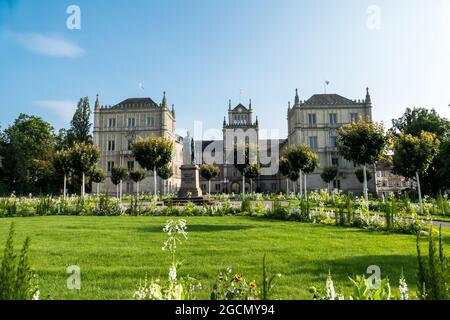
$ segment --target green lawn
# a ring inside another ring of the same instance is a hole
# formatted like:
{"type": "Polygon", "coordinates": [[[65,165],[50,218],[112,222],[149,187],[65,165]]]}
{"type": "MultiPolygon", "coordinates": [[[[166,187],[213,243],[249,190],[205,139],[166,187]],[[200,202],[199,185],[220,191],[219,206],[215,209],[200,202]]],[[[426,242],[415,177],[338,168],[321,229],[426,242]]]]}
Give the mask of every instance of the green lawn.
{"type": "MultiPolygon", "coordinates": [[[[364,273],[369,265],[380,265],[383,275],[390,275],[392,285],[396,286],[402,268],[411,288],[415,287],[417,265],[416,258],[415,237],[410,235],[397,235],[328,226],[288,222],[271,221],[259,218],[239,217],[192,217],[188,219],[189,240],[179,247],[179,258],[185,262],[179,273],[194,276],[202,282],[204,290],[199,293],[199,298],[208,298],[210,289],[219,270],[229,267],[259,281],[261,277],[261,262],[263,255],[267,253],[269,272],[283,274],[276,288],[277,297],[287,299],[309,299],[308,286],[324,283],[329,269],[333,274],[337,287],[349,291],[347,276],[364,273]]],[[[0,240],[2,249],[11,220],[16,222],[16,238],[21,244],[26,235],[32,236],[30,259],[40,278],[41,299],[130,299],[137,282],[147,274],[151,277],[166,276],[170,261],[169,254],[160,250],[166,235],[161,231],[167,217],[68,217],[51,217],[0,219],[0,240]],[[82,278],[82,289],[78,293],[67,289],[65,268],[69,265],[81,266],[82,278]]],[[[448,253],[450,246],[450,229],[444,229],[444,241],[448,253]]]]}

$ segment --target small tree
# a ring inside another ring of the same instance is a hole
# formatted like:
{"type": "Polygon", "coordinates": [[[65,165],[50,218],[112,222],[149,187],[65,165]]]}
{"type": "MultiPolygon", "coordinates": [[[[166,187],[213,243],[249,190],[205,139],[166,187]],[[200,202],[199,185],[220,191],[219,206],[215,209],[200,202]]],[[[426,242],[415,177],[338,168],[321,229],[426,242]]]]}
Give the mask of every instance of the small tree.
{"type": "Polygon", "coordinates": [[[67,189],[67,179],[70,174],[72,171],[71,155],[69,151],[67,150],[59,150],[61,151],[57,151],[53,158],[53,164],[56,171],[64,175],[63,188],[63,198],[66,199],[67,189]]]}
{"type": "Polygon", "coordinates": [[[288,195],[289,193],[289,175],[291,171],[291,167],[288,159],[286,158],[281,158],[279,164],[279,170],[282,176],[286,177],[286,189],[288,195]]]}
{"type": "Polygon", "coordinates": [[[324,168],[320,176],[321,176],[321,179],[327,184],[327,188],[330,195],[331,191],[331,185],[330,185],[333,180],[335,180],[338,175],[338,168],[335,166],[330,166],[332,167],[328,167],[324,168]]]}
{"type": "Polygon", "coordinates": [[[116,186],[116,194],[118,199],[122,200],[122,184],[123,180],[127,178],[128,174],[128,173],[127,169],[119,167],[113,167],[111,171],[111,179],[112,183],[116,186]],[[119,184],[120,186],[120,193],[119,190],[119,184]]]}
{"type": "Polygon", "coordinates": [[[423,214],[422,197],[420,183],[420,176],[426,173],[439,151],[440,141],[437,139],[435,134],[423,131],[418,138],[409,134],[401,134],[396,140],[394,146],[394,155],[393,157],[394,171],[408,178],[415,178],[417,182],[419,198],[420,213],[423,214]]]}
{"type": "Polygon", "coordinates": [[[137,187],[137,195],[138,197],[139,193],[140,182],[145,179],[146,175],[146,170],[142,169],[136,169],[138,170],[134,170],[129,173],[129,176],[132,181],[136,183],[137,187]]]}
{"type": "Polygon", "coordinates": [[[173,171],[172,164],[170,163],[162,167],[157,170],[158,176],[163,180],[164,188],[164,196],[166,193],[166,188],[167,180],[171,178],[173,175],[173,171]]]}
{"type": "Polygon", "coordinates": [[[14,245],[14,225],[12,222],[9,232],[0,266],[0,300],[35,300],[39,299],[39,293],[38,288],[35,282],[35,275],[29,264],[28,257],[28,251],[30,240],[29,236],[26,238],[22,249],[18,258],[15,252],[14,245]]]}
{"type": "Polygon", "coordinates": [[[208,193],[211,194],[211,180],[214,179],[220,175],[220,171],[218,167],[214,165],[206,164],[204,164],[200,166],[200,175],[205,179],[208,181],[208,193]]]}
{"type": "Polygon", "coordinates": [[[255,179],[259,177],[261,172],[261,168],[259,164],[255,163],[256,164],[251,164],[246,167],[243,173],[246,178],[250,179],[250,192],[253,193],[253,179],[255,179]]]}
{"type": "MultiPolygon", "coordinates": [[[[287,149],[287,158],[290,164],[291,170],[299,172],[299,177],[301,180],[302,172],[309,174],[313,172],[318,168],[319,164],[318,159],[315,153],[306,145],[295,145],[287,149]]],[[[305,175],[305,196],[307,196],[306,177],[305,175]]],[[[300,190],[301,195],[303,190],[300,190]]]]}
{"type": "Polygon", "coordinates": [[[154,195],[157,196],[157,181],[156,177],[158,168],[162,168],[170,163],[172,159],[173,147],[173,142],[166,138],[145,138],[147,139],[142,139],[132,145],[132,151],[133,155],[140,165],[142,167],[147,170],[153,170],[154,178],[154,195]]]}
{"type": "MultiPolygon", "coordinates": [[[[360,169],[355,170],[355,172],[354,172],[357,179],[360,183],[364,183],[364,169],[362,168],[358,168],[360,169]]],[[[370,171],[366,171],[366,177],[367,181],[368,181],[372,180],[372,175],[370,171]]]]}
{"type": "Polygon", "coordinates": [[[95,167],[90,174],[91,181],[97,184],[97,196],[99,195],[99,191],[100,183],[101,183],[106,180],[106,175],[104,171],[99,167],[95,167]]]}
{"type": "Polygon", "coordinates": [[[78,104],[71,123],[71,127],[67,133],[67,137],[70,145],[78,143],[92,144],[92,137],[90,134],[90,130],[92,125],[90,122],[91,110],[88,97],[84,97],[79,100],[78,104]]]}
{"type": "Polygon", "coordinates": [[[343,127],[339,130],[339,135],[337,139],[337,146],[341,155],[347,160],[363,166],[364,174],[364,194],[367,206],[368,204],[368,198],[367,171],[366,166],[374,164],[377,161],[383,156],[387,140],[383,125],[372,122],[367,119],[364,123],[361,117],[358,121],[343,127]]]}
{"type": "Polygon", "coordinates": [[[82,143],[75,143],[70,150],[70,154],[71,162],[74,172],[82,177],[82,181],[81,194],[83,201],[85,196],[85,176],[93,170],[99,159],[99,150],[94,146],[90,144],[82,143]]]}

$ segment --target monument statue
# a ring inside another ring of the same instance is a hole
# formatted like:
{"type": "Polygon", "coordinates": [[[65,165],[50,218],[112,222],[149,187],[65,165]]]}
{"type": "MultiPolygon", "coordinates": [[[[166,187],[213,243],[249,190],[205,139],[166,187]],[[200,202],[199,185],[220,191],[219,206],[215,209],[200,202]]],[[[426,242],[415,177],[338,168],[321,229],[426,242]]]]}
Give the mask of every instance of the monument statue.
{"type": "Polygon", "coordinates": [[[190,165],[194,164],[194,141],[192,137],[190,136],[190,132],[188,131],[186,136],[183,140],[183,164],[186,165],[190,165]]]}
{"type": "Polygon", "coordinates": [[[180,169],[181,169],[181,184],[178,196],[180,198],[203,199],[203,195],[200,187],[199,176],[199,167],[195,164],[194,145],[194,141],[189,132],[187,132],[187,136],[183,140],[183,164],[180,169]]]}

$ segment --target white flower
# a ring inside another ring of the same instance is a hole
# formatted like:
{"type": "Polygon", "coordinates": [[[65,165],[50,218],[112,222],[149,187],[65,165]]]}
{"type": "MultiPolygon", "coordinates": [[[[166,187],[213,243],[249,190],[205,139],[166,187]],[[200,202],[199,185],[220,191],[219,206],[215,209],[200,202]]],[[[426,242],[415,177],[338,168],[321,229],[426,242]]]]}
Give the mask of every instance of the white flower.
{"type": "Polygon", "coordinates": [[[405,278],[403,276],[400,278],[399,285],[399,289],[401,296],[400,295],[400,300],[409,300],[409,296],[407,283],[405,278]]]}
{"type": "Polygon", "coordinates": [[[169,273],[169,280],[172,281],[176,281],[177,277],[177,271],[175,267],[171,267],[169,273]]]}
{"type": "Polygon", "coordinates": [[[336,300],[336,295],[333,282],[330,274],[327,279],[326,286],[326,292],[328,300],[336,300]]]}
{"type": "Polygon", "coordinates": [[[38,289],[34,294],[32,298],[32,300],[39,300],[40,298],[40,292],[38,289]]]}

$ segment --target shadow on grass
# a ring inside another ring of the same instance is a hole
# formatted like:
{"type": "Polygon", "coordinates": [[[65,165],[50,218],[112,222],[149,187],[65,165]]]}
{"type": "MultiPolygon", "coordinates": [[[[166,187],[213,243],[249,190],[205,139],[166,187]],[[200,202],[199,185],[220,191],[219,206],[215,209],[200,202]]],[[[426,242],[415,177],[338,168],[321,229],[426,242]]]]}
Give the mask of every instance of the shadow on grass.
{"type": "Polygon", "coordinates": [[[376,266],[380,267],[382,278],[389,277],[392,286],[396,286],[402,273],[402,271],[410,285],[415,285],[417,277],[418,266],[417,257],[414,255],[392,255],[390,256],[361,256],[349,257],[344,259],[322,260],[315,261],[305,265],[293,269],[291,273],[298,274],[308,274],[312,275],[312,280],[314,285],[324,285],[329,271],[330,271],[334,280],[342,284],[349,282],[348,277],[353,277],[357,275],[366,275],[368,278],[371,274],[366,274],[368,266],[376,266]]]}
{"type": "MultiPolygon", "coordinates": [[[[187,232],[210,232],[233,231],[239,231],[251,229],[255,228],[254,226],[246,225],[213,225],[193,224],[188,226],[187,232]]],[[[149,226],[145,227],[138,228],[138,232],[149,233],[158,233],[162,232],[163,227],[157,226],[149,226]]]]}

